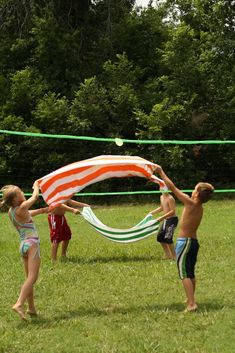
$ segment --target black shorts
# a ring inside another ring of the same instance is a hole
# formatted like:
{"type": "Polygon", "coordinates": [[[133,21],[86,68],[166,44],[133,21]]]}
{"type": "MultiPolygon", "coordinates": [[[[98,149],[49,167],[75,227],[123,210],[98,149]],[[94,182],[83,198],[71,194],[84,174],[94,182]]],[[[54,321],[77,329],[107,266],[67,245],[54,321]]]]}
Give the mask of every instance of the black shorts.
{"type": "Polygon", "coordinates": [[[179,217],[175,216],[170,218],[164,220],[164,221],[158,233],[157,237],[157,241],[161,243],[173,244],[173,237],[174,231],[178,223],[178,218],[179,217]]]}

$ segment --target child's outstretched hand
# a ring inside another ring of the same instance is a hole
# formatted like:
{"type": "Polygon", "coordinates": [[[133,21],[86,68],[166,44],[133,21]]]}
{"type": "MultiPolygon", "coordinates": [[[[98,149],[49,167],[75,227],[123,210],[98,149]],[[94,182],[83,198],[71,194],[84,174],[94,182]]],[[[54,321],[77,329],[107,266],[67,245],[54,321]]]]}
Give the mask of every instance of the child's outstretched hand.
{"type": "Polygon", "coordinates": [[[39,184],[37,180],[34,182],[32,189],[33,187],[34,191],[35,189],[39,189],[39,184]]]}
{"type": "Polygon", "coordinates": [[[161,166],[156,164],[156,167],[155,172],[159,173],[159,175],[162,171],[162,167],[161,166]]]}

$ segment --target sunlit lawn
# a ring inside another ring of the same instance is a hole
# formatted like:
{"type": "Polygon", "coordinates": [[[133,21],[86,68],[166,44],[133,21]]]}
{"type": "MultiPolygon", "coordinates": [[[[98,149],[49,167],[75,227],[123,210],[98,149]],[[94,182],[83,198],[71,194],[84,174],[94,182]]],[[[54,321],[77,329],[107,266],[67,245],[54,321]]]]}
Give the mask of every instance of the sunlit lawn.
{"type": "MultiPolygon", "coordinates": [[[[43,215],[35,218],[40,233],[42,260],[40,276],[35,289],[36,303],[40,316],[26,323],[21,321],[11,308],[17,298],[23,279],[23,270],[18,250],[19,245],[17,235],[5,214],[1,214],[0,259],[1,272],[0,281],[0,353],[76,353],[187,353],[235,353],[235,286],[234,282],[235,266],[235,201],[226,201],[212,201],[205,206],[205,215],[199,231],[200,248],[197,269],[197,299],[200,310],[196,313],[183,314],[184,300],[182,286],[177,273],[176,264],[171,261],[162,260],[162,251],[154,236],[134,244],[124,245],[114,243],[97,234],[80,216],[67,215],[73,234],[66,263],[59,261],[53,268],[50,261],[50,247],[47,217],[43,215]]],[[[96,214],[108,225],[125,228],[134,225],[157,205],[148,205],[138,206],[126,206],[102,207],[95,209],[96,214]]],[[[178,206],[178,214],[183,210],[178,206]]]]}

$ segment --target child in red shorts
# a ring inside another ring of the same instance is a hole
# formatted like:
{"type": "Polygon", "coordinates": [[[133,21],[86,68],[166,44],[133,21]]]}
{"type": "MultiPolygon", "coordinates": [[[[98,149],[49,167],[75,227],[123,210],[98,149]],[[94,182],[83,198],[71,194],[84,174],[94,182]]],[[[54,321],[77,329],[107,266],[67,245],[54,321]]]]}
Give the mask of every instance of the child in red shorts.
{"type": "Polygon", "coordinates": [[[71,212],[75,214],[81,213],[80,212],[79,208],[81,208],[89,205],[72,200],[68,200],[67,202],[55,208],[52,212],[48,214],[48,219],[50,230],[50,237],[52,246],[51,247],[51,258],[54,263],[57,259],[57,254],[60,241],[61,243],[61,256],[66,258],[66,254],[70,239],[71,239],[71,230],[69,226],[65,217],[65,212],[71,212]]]}

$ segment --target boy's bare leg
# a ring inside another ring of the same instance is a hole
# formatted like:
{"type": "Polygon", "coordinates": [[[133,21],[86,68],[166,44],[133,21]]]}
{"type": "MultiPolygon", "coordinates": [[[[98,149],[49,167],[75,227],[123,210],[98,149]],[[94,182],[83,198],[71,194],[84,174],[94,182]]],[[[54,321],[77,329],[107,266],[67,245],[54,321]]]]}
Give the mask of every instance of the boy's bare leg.
{"type": "Polygon", "coordinates": [[[62,257],[66,257],[67,250],[69,242],[69,240],[64,240],[66,241],[62,241],[62,246],[61,255],[62,257]]]}
{"type": "Polygon", "coordinates": [[[171,259],[175,259],[174,260],[176,259],[176,255],[175,250],[173,242],[172,244],[168,244],[168,250],[171,255],[171,259]]]}
{"type": "Polygon", "coordinates": [[[196,287],[196,278],[192,278],[194,279],[191,279],[193,286],[194,293],[195,293],[196,287]]]}
{"type": "Polygon", "coordinates": [[[161,245],[163,249],[165,254],[165,258],[167,259],[171,259],[171,252],[169,251],[168,244],[166,243],[161,243],[161,245]]]}
{"type": "Polygon", "coordinates": [[[197,305],[195,301],[194,294],[194,285],[192,279],[188,278],[184,278],[182,281],[186,295],[187,299],[187,306],[186,311],[193,311],[197,310],[197,305]]]}
{"type": "Polygon", "coordinates": [[[55,242],[52,242],[51,249],[51,258],[54,263],[57,259],[57,254],[59,243],[55,242]]]}

